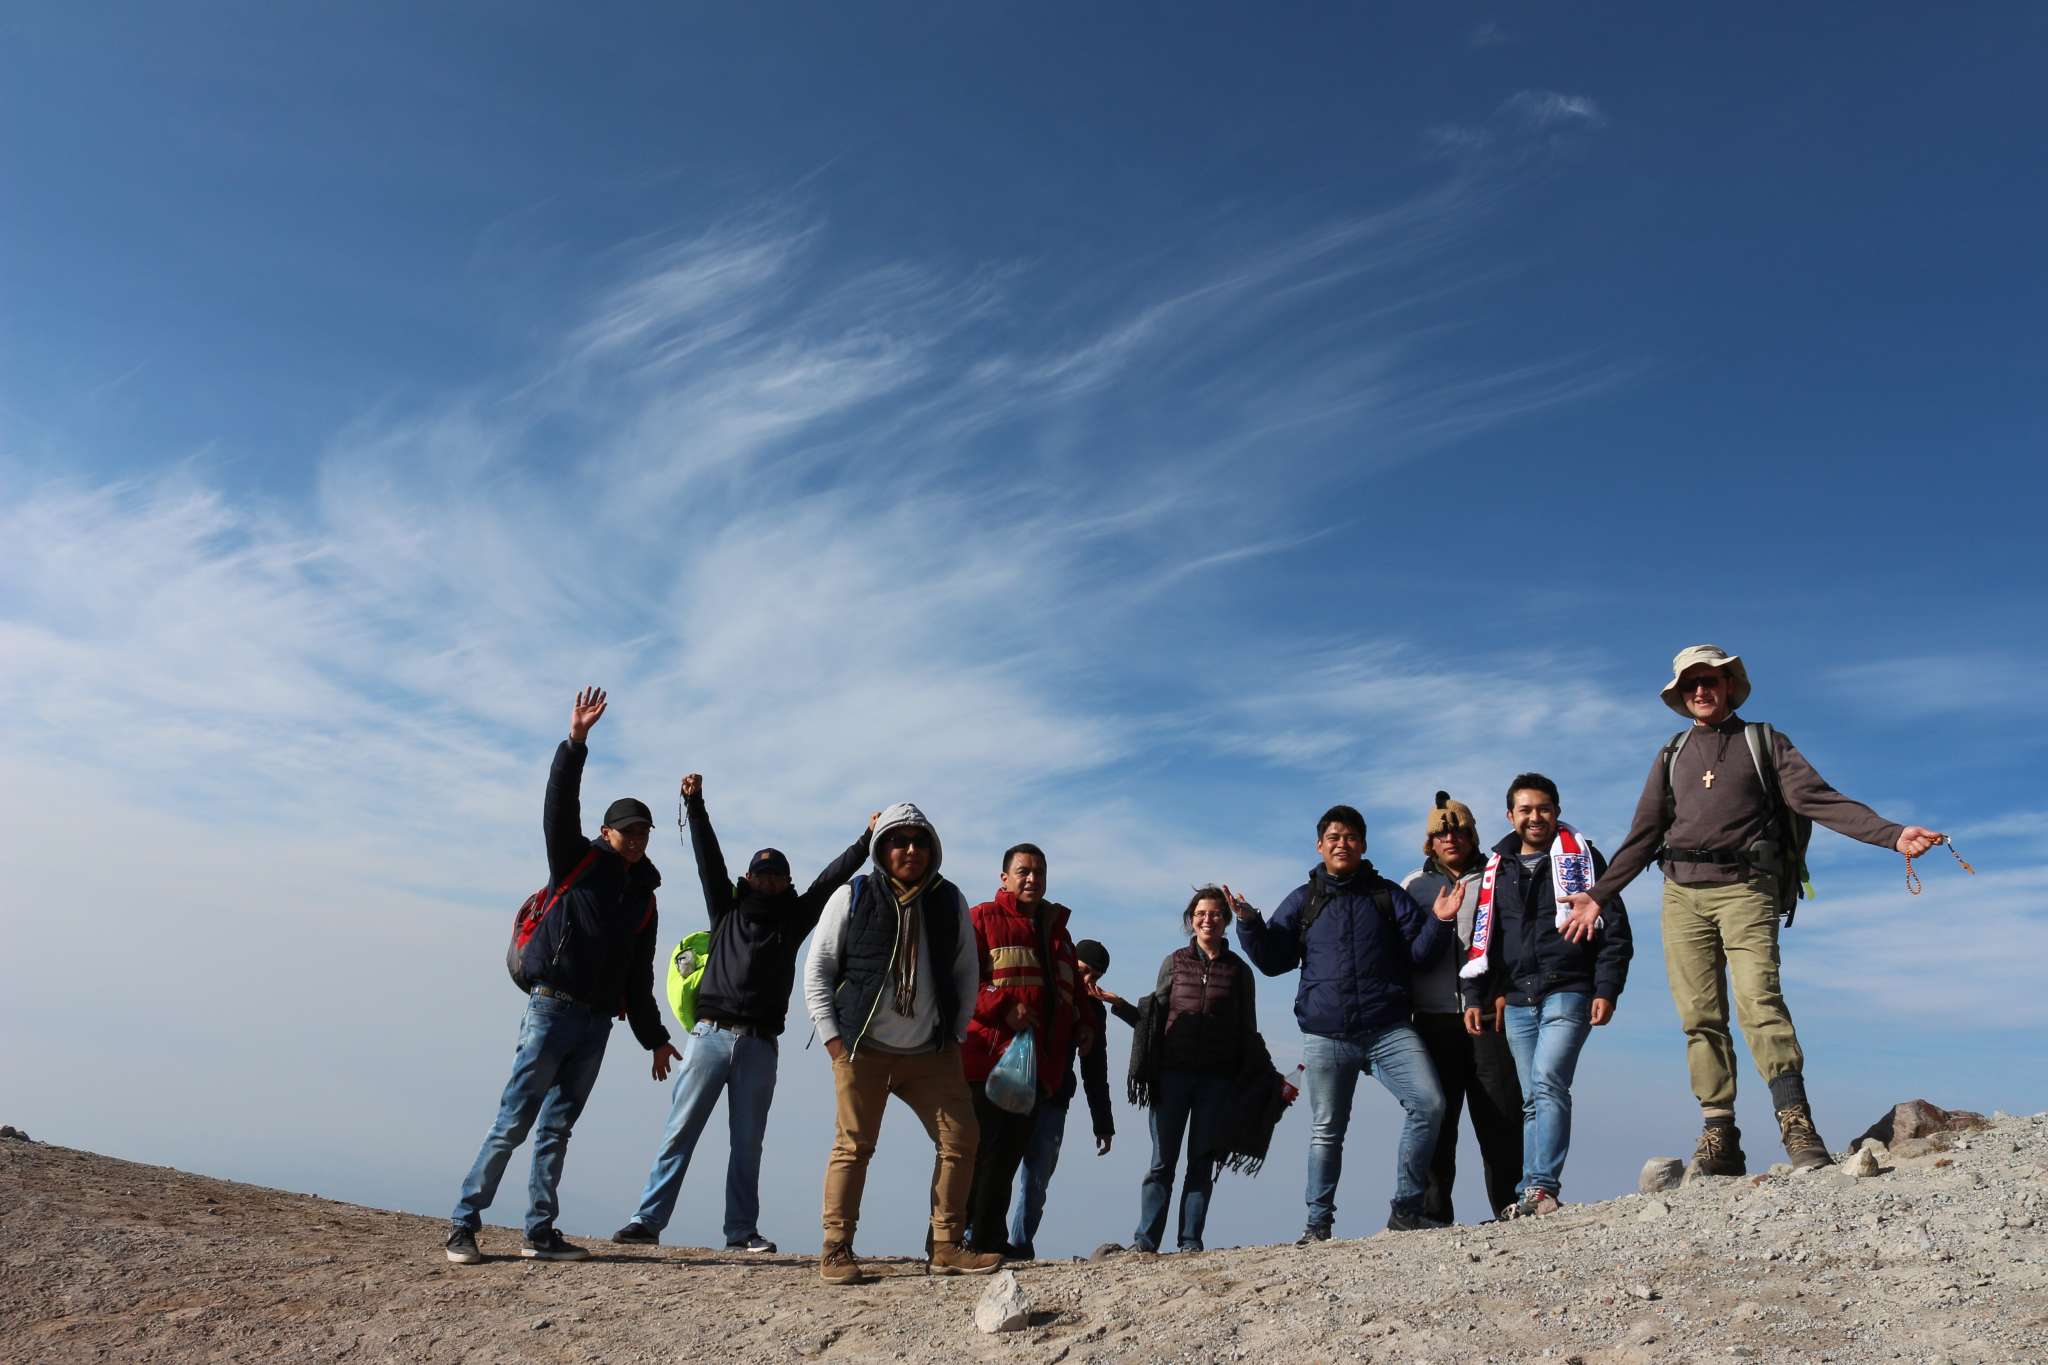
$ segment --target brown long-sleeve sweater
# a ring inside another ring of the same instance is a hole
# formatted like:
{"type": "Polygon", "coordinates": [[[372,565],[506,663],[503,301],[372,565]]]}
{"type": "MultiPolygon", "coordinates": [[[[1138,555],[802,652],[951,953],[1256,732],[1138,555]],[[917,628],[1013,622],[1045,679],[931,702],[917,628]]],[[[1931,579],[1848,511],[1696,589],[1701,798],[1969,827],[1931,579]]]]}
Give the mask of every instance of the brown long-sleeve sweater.
{"type": "MultiPolygon", "coordinates": [[[[1668,830],[1664,822],[1664,769],[1662,748],[1654,758],[1627,837],[1590,893],[1604,907],[1650,864],[1659,848],[1742,850],[1767,833],[1767,800],[1743,733],[1744,721],[1733,715],[1717,727],[1696,726],[1671,768],[1675,811],[1668,830]],[[1710,787],[1703,779],[1710,769],[1715,777],[1710,787]]],[[[1783,734],[1774,730],[1774,756],[1781,792],[1790,809],[1846,836],[1881,847],[1894,847],[1903,827],[1831,788],[1783,734]]],[[[1664,861],[1665,877],[1685,884],[1728,884],[1744,878],[1743,866],[1664,861]]]]}

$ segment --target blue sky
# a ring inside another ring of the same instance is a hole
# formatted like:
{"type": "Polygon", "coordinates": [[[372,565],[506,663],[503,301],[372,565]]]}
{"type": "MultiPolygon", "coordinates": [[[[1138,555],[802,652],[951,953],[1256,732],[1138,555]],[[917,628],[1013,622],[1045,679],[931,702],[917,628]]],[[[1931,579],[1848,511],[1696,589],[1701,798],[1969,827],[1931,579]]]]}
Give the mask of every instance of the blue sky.
{"type": "MultiPolygon", "coordinates": [[[[1715,639],[1749,660],[1755,701],[1841,787],[1893,817],[1952,829],[1980,876],[1936,856],[1914,900],[1894,856],[1818,836],[1819,903],[1790,935],[1787,963],[1823,1132],[1841,1142],[1894,1099],[2040,1109],[2042,748],[2027,681],[2045,665],[2032,516],[2043,494],[2037,98],[2048,20],[2023,5],[1894,16],[1843,6],[1674,14],[1458,7],[603,7],[18,10],[1,23],[0,600],[8,937],[3,1118],[69,1144],[440,1214],[488,1121],[519,1003],[495,978],[505,918],[540,873],[539,784],[578,684],[612,688],[587,795],[665,795],[698,768],[725,837],[821,864],[876,806],[912,798],[942,825],[952,873],[979,898],[1008,842],[1046,845],[1056,893],[1116,955],[1112,986],[1148,980],[1190,883],[1221,877],[1270,907],[1308,868],[1314,815],[1337,799],[1366,809],[1378,866],[1406,872],[1431,792],[1447,786],[1501,831],[1499,788],[1524,767],[1556,776],[1570,817],[1612,848],[1669,716],[1653,697],[1678,646],[1715,639]]],[[[1617,1022],[1588,1051],[1567,1198],[1619,1191],[1644,1156],[1685,1149],[1695,1119],[1657,952],[1654,873],[1634,888],[1641,953],[1617,1022]]],[[[577,1139],[564,1223],[604,1232],[631,1206],[665,1103],[623,1037],[577,1139]]],[[[794,1032],[771,1134],[770,1236],[807,1244],[830,1114],[826,1071],[794,1032]]],[[[1068,1157],[1045,1236],[1062,1251],[1126,1233],[1143,1159],[1142,1115],[1126,1109],[1111,1158],[1068,1157]]],[[[1225,1182],[1211,1244],[1291,1235],[1305,1133],[1294,1118],[1255,1199],[1225,1182]]],[[[1391,1178],[1392,1105],[1373,1095],[1355,1122],[1339,1230],[1368,1231],[1391,1178]]],[[[723,1148],[706,1141],[675,1235],[712,1237],[723,1148]]],[[[700,923],[685,850],[661,845],[667,926],[700,923]]],[[[915,1195],[921,1138],[897,1120],[878,1187],[915,1195]]],[[[1279,981],[1262,998],[1276,1053],[1299,1047],[1279,981]]],[[[893,1213],[863,1243],[913,1250],[919,1225],[893,1213]]],[[[1761,1085],[1744,1076],[1744,1122],[1767,1132],[1761,1085]]]]}

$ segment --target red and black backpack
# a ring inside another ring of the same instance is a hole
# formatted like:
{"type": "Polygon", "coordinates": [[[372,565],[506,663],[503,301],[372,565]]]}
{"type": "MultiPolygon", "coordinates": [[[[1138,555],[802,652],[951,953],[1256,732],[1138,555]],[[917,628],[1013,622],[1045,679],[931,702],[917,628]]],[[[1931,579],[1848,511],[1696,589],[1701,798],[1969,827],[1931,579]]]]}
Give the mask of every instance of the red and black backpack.
{"type": "MultiPolygon", "coordinates": [[[[528,896],[517,911],[506,956],[506,966],[512,981],[522,994],[530,993],[536,982],[525,970],[524,953],[548,917],[557,911],[569,889],[589,868],[597,857],[597,849],[592,847],[557,886],[545,885],[528,896]]],[[[550,968],[559,959],[562,945],[568,936],[566,924],[557,938],[555,950],[548,963],[550,968]]]]}

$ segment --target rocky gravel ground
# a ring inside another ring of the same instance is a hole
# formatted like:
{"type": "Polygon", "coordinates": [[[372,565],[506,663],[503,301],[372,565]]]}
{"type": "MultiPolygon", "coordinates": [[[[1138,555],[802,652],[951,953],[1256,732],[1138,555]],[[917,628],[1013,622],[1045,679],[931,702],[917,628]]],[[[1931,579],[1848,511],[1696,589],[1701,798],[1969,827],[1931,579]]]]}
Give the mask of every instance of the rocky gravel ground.
{"type": "Polygon", "coordinates": [[[1871,1150],[1877,1174],[1783,1169],[1566,1208],[1543,1219],[1333,1242],[1019,1266],[1017,1277],[1030,1303],[1021,1330],[986,1334],[974,1322],[988,1279],[926,1279],[918,1262],[873,1261],[874,1282],[837,1290],[819,1284],[811,1258],[597,1244],[591,1262],[550,1265],[517,1260],[517,1231],[486,1228],[483,1266],[446,1264],[440,1221],[241,1185],[0,1136],[0,1360],[752,1361],[797,1359],[938,1361],[1345,1360],[1464,1362],[1836,1361],[1995,1362],[2048,1359],[2048,1117],[1995,1116],[1987,1128],[1903,1138],[1871,1150]]]}

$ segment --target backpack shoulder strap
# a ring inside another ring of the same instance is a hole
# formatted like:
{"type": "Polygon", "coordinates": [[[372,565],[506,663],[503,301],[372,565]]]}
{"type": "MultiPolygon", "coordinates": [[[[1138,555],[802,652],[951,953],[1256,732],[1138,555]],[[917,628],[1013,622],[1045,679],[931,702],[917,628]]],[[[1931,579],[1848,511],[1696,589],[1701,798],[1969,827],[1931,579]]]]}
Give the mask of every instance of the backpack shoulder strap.
{"type": "Polygon", "coordinates": [[[1395,916],[1392,895],[1392,884],[1383,878],[1373,890],[1372,897],[1382,916],[1392,922],[1395,916]]]}
{"type": "Polygon", "coordinates": [[[1667,831],[1675,818],[1675,789],[1673,781],[1673,772],[1676,758],[1687,742],[1692,731],[1688,728],[1673,735],[1662,750],[1662,763],[1664,778],[1663,823],[1667,831]]]}
{"type": "Polygon", "coordinates": [[[1774,749],[1774,731],[1768,723],[1745,723],[1744,735],[1753,763],[1770,804],[1770,815],[1774,818],[1783,804],[1775,762],[1774,749]]]}
{"type": "Polygon", "coordinates": [[[1321,913],[1330,896],[1324,888],[1311,879],[1305,886],[1308,892],[1308,897],[1298,917],[1296,934],[1298,942],[1305,943],[1307,933],[1321,913]]]}
{"type": "Polygon", "coordinates": [[[839,959],[844,962],[846,946],[854,914],[858,909],[867,881],[866,873],[856,873],[848,882],[849,898],[847,915],[841,922],[839,941],[839,959]]]}

